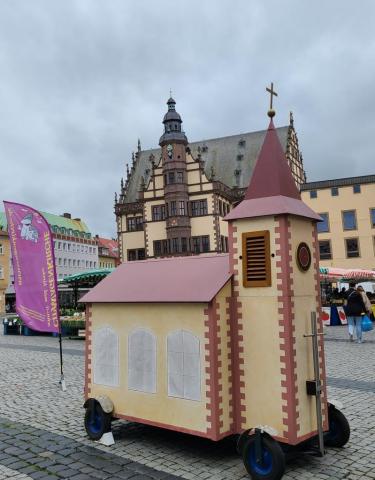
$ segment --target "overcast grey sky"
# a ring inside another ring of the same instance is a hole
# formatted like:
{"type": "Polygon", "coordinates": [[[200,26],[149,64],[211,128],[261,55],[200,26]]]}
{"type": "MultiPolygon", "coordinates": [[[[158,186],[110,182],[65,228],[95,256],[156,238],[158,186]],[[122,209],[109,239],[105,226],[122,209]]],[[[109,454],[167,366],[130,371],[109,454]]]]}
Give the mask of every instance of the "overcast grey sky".
{"type": "Polygon", "coordinates": [[[115,235],[114,196],[139,137],[144,149],[156,146],[162,130],[161,122],[171,87],[189,140],[193,141],[266,128],[268,99],[264,89],[272,80],[278,93],[275,123],[279,126],[287,124],[289,109],[294,112],[295,124],[309,181],[375,173],[374,111],[375,35],[375,1],[346,2],[339,0],[198,0],[52,0],[0,0],[0,199],[13,200],[53,213],[71,212],[73,216],[84,219],[93,233],[109,236],[115,235]]]}

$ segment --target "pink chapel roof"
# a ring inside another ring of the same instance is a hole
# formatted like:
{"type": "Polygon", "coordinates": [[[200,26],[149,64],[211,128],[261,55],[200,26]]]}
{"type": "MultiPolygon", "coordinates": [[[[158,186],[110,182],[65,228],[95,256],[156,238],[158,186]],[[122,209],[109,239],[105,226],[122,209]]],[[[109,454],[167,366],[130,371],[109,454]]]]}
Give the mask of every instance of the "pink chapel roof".
{"type": "Polygon", "coordinates": [[[216,255],[203,255],[162,259],[155,259],[123,263],[84,296],[80,301],[86,303],[132,303],[201,302],[205,303],[211,301],[214,297],[231,277],[228,254],[218,254],[216,255]]]}
{"type": "Polygon", "coordinates": [[[252,175],[250,183],[245,193],[243,201],[232,210],[225,218],[225,220],[231,220],[241,218],[249,218],[268,215],[287,214],[291,214],[305,217],[320,221],[320,217],[301,200],[300,193],[296,185],[271,117],[267,132],[252,175]]]}

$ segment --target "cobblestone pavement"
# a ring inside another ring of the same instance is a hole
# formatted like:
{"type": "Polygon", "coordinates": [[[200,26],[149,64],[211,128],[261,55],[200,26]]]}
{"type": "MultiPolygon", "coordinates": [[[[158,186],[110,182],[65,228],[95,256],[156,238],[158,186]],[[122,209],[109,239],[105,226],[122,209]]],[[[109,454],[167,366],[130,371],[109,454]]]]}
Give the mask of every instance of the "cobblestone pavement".
{"type": "MultiPolygon", "coordinates": [[[[156,478],[172,479],[178,477],[189,479],[238,480],[248,478],[241,460],[234,451],[233,442],[228,440],[216,443],[203,439],[142,425],[117,421],[112,425],[116,443],[113,447],[105,447],[86,438],[83,426],[83,354],[84,342],[64,340],[64,368],[68,390],[64,393],[58,388],[59,370],[58,339],[47,337],[0,336],[0,479],[44,479],[73,478],[77,480],[101,478],[106,479],[130,478],[134,480],[156,478]]],[[[336,398],[344,403],[343,411],[350,421],[352,432],[350,443],[343,449],[331,449],[324,459],[303,455],[288,461],[285,479],[375,479],[375,414],[375,332],[366,333],[364,344],[348,343],[345,327],[328,327],[327,332],[326,351],[330,398],[336,398]]]]}

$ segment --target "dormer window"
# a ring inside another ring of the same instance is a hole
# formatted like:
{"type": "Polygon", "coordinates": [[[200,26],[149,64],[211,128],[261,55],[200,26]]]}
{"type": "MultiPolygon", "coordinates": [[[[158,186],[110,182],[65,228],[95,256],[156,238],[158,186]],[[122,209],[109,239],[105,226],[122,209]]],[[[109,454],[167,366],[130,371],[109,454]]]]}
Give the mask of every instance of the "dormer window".
{"type": "Polygon", "coordinates": [[[240,139],[238,143],[239,146],[241,147],[245,147],[246,145],[246,141],[244,139],[240,139]]]}
{"type": "Polygon", "coordinates": [[[208,147],[205,145],[203,145],[202,148],[202,152],[207,152],[208,151],[208,147]]]}
{"type": "Polygon", "coordinates": [[[237,156],[237,160],[240,161],[242,161],[244,156],[242,154],[238,154],[237,156]]]}

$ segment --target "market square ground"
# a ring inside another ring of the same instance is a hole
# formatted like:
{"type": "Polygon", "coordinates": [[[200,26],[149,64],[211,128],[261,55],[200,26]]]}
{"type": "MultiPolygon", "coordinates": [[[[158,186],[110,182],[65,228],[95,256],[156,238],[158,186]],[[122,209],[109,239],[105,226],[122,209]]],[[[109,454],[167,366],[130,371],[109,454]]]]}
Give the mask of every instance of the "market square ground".
{"type": "MultiPolygon", "coordinates": [[[[84,342],[64,340],[64,367],[68,388],[66,393],[58,389],[59,367],[57,339],[46,337],[21,337],[0,335],[0,479],[44,479],[71,478],[76,480],[93,479],[195,479],[236,480],[248,478],[242,462],[228,441],[216,444],[206,440],[146,426],[119,422],[114,423],[115,446],[108,448],[94,443],[87,438],[83,426],[84,342]]],[[[329,327],[326,331],[326,351],[329,392],[329,397],[341,400],[344,404],[343,411],[350,421],[352,434],[349,444],[342,450],[331,449],[324,459],[303,456],[288,463],[284,479],[375,479],[375,414],[375,331],[367,333],[363,345],[347,342],[346,327],[329,327]]]]}

